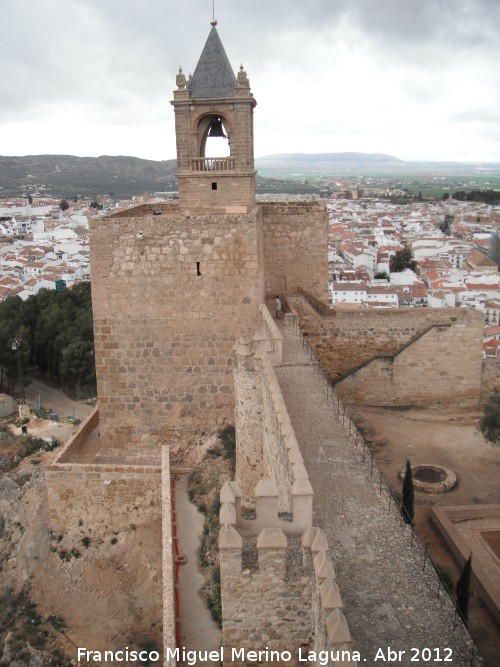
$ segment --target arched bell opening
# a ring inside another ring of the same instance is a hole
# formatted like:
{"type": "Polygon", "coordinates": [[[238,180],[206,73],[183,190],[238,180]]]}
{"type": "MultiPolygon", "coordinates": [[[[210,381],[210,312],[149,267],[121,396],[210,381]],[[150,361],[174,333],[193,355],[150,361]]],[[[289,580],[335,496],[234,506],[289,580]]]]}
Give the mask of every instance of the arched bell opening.
{"type": "Polygon", "coordinates": [[[227,157],[231,155],[230,146],[230,136],[226,119],[222,116],[218,114],[203,117],[199,125],[199,134],[201,134],[200,149],[199,157],[227,157]]]}

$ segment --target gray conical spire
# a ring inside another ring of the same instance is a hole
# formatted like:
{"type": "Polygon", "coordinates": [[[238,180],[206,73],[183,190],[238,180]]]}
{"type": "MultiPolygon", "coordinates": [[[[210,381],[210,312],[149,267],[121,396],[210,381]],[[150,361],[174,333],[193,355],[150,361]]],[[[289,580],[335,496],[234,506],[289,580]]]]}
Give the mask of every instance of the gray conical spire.
{"type": "Polygon", "coordinates": [[[235,76],[215,26],[213,25],[189,85],[190,97],[193,99],[208,98],[233,97],[237,82],[235,76]]]}

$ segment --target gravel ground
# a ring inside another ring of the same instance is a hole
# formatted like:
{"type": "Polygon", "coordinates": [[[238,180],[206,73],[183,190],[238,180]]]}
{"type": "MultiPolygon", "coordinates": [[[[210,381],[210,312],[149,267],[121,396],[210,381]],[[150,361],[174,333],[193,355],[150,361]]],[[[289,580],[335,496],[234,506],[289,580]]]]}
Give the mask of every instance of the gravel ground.
{"type": "MultiPolygon", "coordinates": [[[[275,369],[314,491],[314,523],[323,529],[328,539],[355,649],[360,651],[364,665],[380,664],[382,660],[373,661],[379,649],[383,649],[386,656],[384,664],[411,665],[436,665],[450,655],[448,649],[452,649],[452,660],[445,663],[458,667],[470,664],[470,646],[467,634],[460,625],[453,631],[453,608],[445,595],[437,596],[437,580],[429,563],[423,572],[423,554],[418,547],[411,548],[411,533],[408,527],[401,526],[396,508],[389,509],[388,496],[380,493],[378,472],[370,478],[370,467],[364,464],[336,410],[337,400],[326,396],[325,386],[315,365],[311,364],[297,331],[279,321],[280,329],[284,337],[284,365],[275,369]],[[396,661],[387,660],[387,647],[401,652],[396,661]],[[424,649],[431,649],[431,660],[427,659],[424,649]]],[[[483,664],[477,658],[475,665],[483,664]]]]}

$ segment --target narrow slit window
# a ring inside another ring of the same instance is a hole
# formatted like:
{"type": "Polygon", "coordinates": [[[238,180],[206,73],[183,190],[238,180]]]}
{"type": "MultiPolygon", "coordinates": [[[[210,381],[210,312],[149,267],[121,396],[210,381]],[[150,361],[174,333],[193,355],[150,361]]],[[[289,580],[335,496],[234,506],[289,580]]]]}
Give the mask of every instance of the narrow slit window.
{"type": "Polygon", "coordinates": [[[217,190],[217,182],[212,182],[212,190],[215,191],[217,190]]]}
{"type": "Polygon", "coordinates": [[[197,274],[195,275],[200,276],[201,276],[200,266],[200,262],[196,262],[196,268],[197,274]]]}

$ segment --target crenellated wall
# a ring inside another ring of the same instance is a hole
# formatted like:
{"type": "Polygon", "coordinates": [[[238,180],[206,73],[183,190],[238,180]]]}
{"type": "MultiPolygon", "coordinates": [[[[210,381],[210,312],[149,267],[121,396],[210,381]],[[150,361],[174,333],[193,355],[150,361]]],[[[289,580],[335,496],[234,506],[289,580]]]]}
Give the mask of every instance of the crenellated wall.
{"type": "Polygon", "coordinates": [[[304,555],[304,565],[306,572],[311,573],[312,583],[313,639],[311,648],[317,656],[329,654],[328,662],[318,661],[312,664],[328,665],[328,667],[356,665],[356,661],[352,660],[352,641],[347,621],[342,611],[343,605],[340,591],[336,579],[335,570],[328,549],[328,542],[323,532],[318,527],[310,527],[302,537],[302,544],[304,555]]]}
{"type": "Polygon", "coordinates": [[[281,348],[282,338],[266,306],[261,306],[263,331],[256,334],[251,341],[244,336],[235,347],[235,361],[234,365],[236,408],[235,416],[236,430],[236,480],[242,491],[244,505],[251,505],[251,498],[256,484],[263,478],[272,480],[278,491],[278,512],[289,513],[293,512],[293,489],[305,489],[309,483],[307,474],[273,366],[281,362],[281,348]]]}
{"type": "MultiPolygon", "coordinates": [[[[263,529],[257,537],[254,547],[257,553],[256,567],[243,567],[244,540],[235,528],[225,525],[220,528],[219,538],[222,610],[222,642],[228,653],[232,648],[250,650],[267,647],[271,650],[287,650],[295,655],[301,645],[309,642],[312,630],[311,577],[301,566],[292,570],[289,564],[292,549],[283,531],[277,528],[263,529]]],[[[227,663],[239,667],[248,665],[247,660],[236,659],[227,663]]],[[[263,660],[260,664],[266,667],[277,662],[263,660]]],[[[298,662],[289,662],[291,667],[298,662]]]]}
{"type": "Polygon", "coordinates": [[[312,514],[313,490],[308,480],[298,480],[293,487],[292,496],[292,512],[284,518],[279,511],[279,492],[274,482],[268,479],[261,479],[254,490],[255,512],[253,518],[249,518],[242,510],[242,494],[241,490],[236,482],[226,482],[220,492],[221,505],[220,516],[221,524],[231,525],[242,531],[247,535],[256,535],[265,528],[279,528],[291,535],[302,535],[304,531],[312,525],[312,514]]]}
{"type": "MultiPolygon", "coordinates": [[[[289,650],[293,658],[286,664],[299,665],[299,649],[303,658],[312,650],[318,658],[311,665],[354,665],[351,638],[347,622],[342,612],[343,605],[324,533],[311,525],[301,532],[301,542],[292,536],[287,524],[278,517],[274,484],[267,482],[271,493],[266,493],[262,481],[256,491],[256,518],[253,523],[241,517],[240,492],[235,482],[227,482],[221,491],[221,500],[219,541],[223,624],[223,644],[229,651],[232,647],[254,650],[258,647],[267,647],[271,650],[289,650]],[[326,653],[333,658],[325,663],[326,653]],[[252,560],[251,552],[256,552],[256,559],[252,560]],[[338,660],[339,655],[346,658],[338,660]]],[[[243,659],[229,662],[237,666],[247,664],[243,659]]],[[[276,664],[276,660],[264,660],[259,665],[276,664]]]]}

